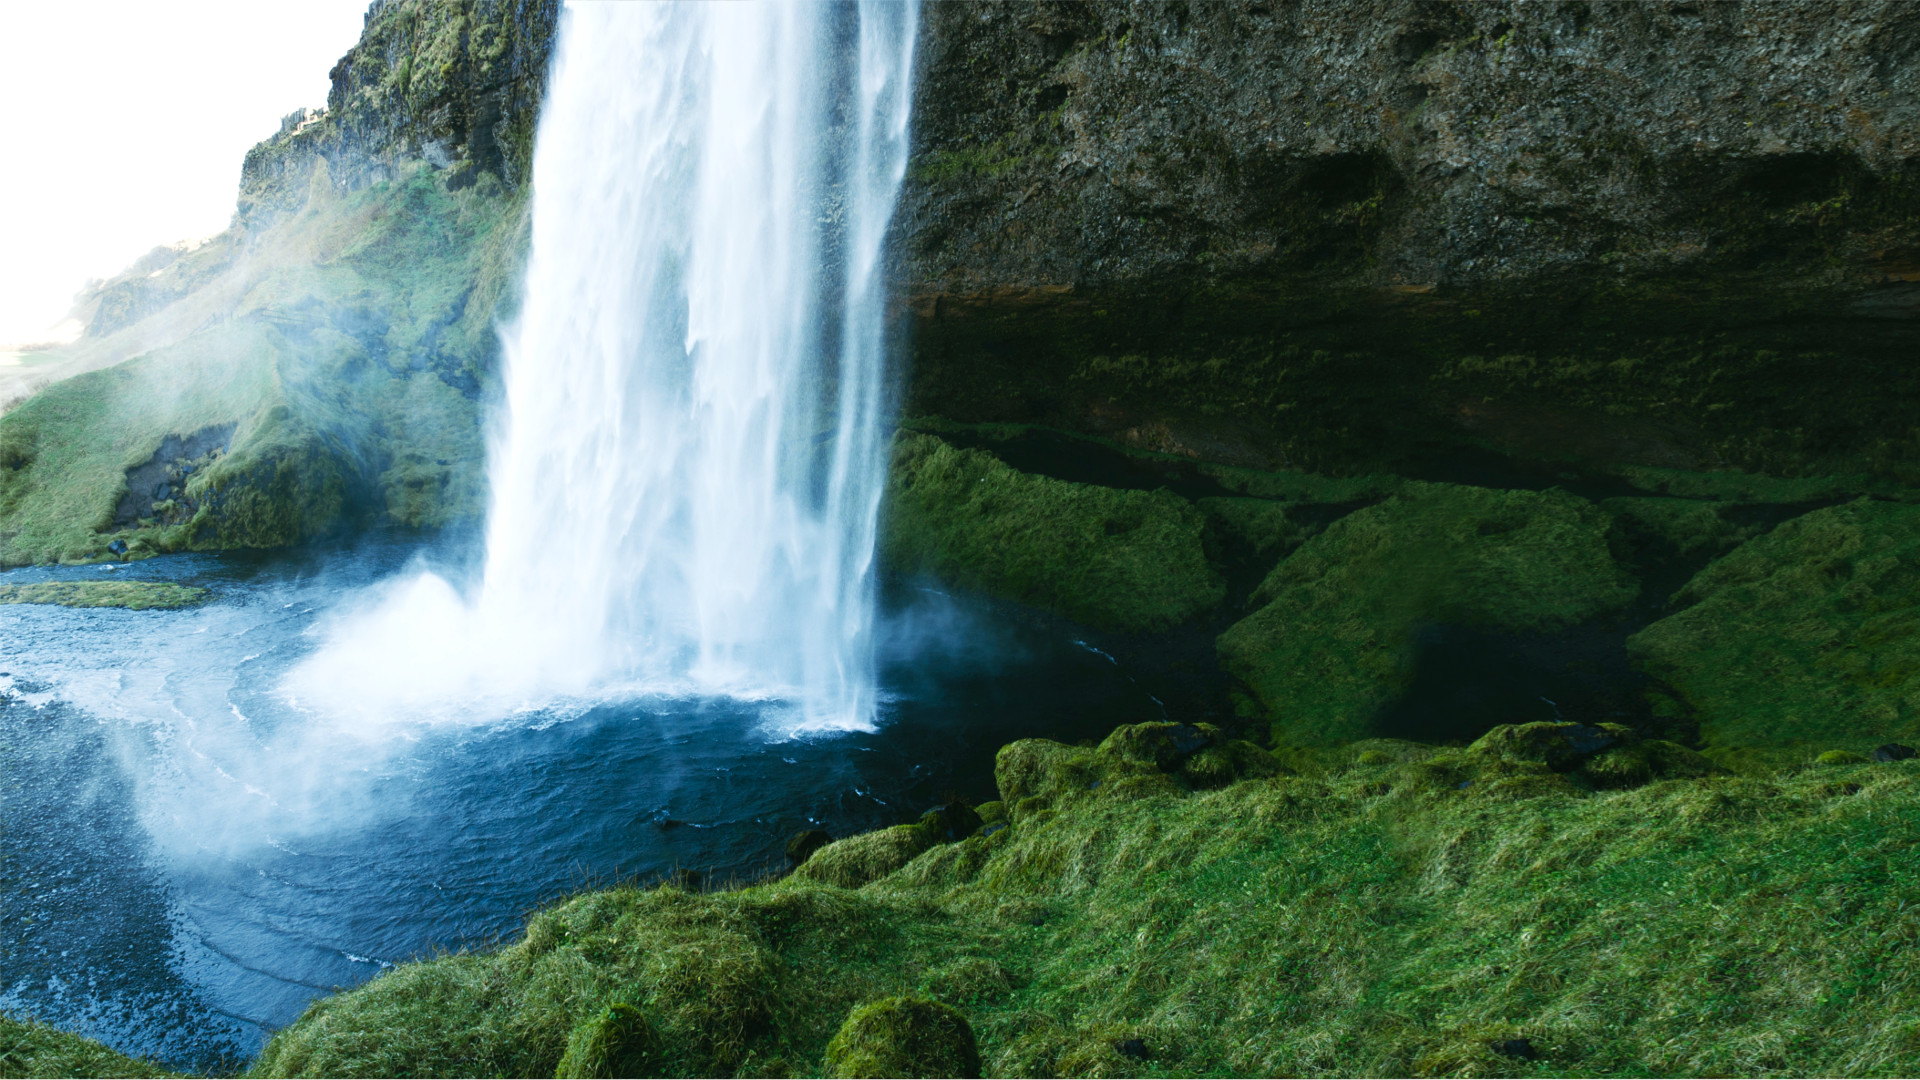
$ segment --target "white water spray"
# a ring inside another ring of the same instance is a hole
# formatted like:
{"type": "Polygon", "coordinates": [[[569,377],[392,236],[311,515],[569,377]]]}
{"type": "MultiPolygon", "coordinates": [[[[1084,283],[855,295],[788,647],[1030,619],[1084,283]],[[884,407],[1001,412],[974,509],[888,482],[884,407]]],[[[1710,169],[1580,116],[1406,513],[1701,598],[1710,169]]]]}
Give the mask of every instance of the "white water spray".
{"type": "Polygon", "coordinates": [[[493,444],[485,578],[468,601],[431,575],[416,579],[378,609],[337,625],[328,646],[291,679],[290,690],[311,699],[347,682],[359,703],[386,711],[503,696],[519,704],[621,689],[775,698],[793,704],[805,726],[867,726],[874,710],[872,556],[884,467],[883,239],[904,172],[915,6],[884,0],[849,4],[579,4],[566,9],[535,147],[532,243],[522,312],[506,335],[506,413],[493,444]]]}

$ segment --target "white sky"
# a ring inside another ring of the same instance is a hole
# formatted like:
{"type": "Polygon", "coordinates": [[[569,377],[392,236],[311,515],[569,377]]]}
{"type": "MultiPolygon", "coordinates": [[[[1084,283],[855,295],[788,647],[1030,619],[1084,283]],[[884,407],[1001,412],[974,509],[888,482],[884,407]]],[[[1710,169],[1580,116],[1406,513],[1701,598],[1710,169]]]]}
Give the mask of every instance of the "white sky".
{"type": "Polygon", "coordinates": [[[368,0],[141,0],[0,0],[0,344],[40,340],[64,316],[75,293],[91,278],[111,276],[154,246],[208,236],[226,227],[232,213],[244,152],[277,131],[279,119],[299,106],[324,106],[330,69],[358,38],[368,0]]]}

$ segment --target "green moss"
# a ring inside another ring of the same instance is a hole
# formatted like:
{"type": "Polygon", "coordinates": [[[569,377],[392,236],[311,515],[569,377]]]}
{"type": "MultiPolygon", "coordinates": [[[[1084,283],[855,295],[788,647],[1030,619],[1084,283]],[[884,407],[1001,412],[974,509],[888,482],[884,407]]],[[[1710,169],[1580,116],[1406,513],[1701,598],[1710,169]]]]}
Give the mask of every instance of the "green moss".
{"type": "Polygon", "coordinates": [[[1872,760],[1866,755],[1850,751],[1838,750],[1831,750],[1820,753],[1814,760],[1816,764],[1826,766],[1837,766],[1867,764],[1872,760]]]}
{"type": "Polygon", "coordinates": [[[48,604],[72,607],[118,607],[137,610],[182,608],[204,602],[211,594],[204,588],[161,582],[127,581],[67,581],[16,585],[0,585],[0,604],[48,604]]]}
{"type": "Polygon", "coordinates": [[[906,996],[894,996],[855,1008],[828,1045],[825,1060],[827,1076],[857,1078],[922,1077],[979,1077],[981,1063],[973,1030],[961,1012],[941,1002],[906,996]]]}
{"type": "Polygon", "coordinates": [[[882,540],[884,556],[897,573],[930,573],[942,579],[1062,613],[1093,626],[1125,630],[1163,630],[1194,617],[1221,602],[1225,587],[1206,559],[1202,537],[1205,519],[1190,503],[1166,491],[1128,491],[1072,483],[1020,473],[984,451],[958,449],[931,435],[903,433],[894,446],[882,540]]]}
{"type": "Polygon", "coordinates": [[[1402,494],[1339,520],[1278,565],[1254,594],[1260,609],[1222,634],[1218,649],[1225,669],[1249,685],[1272,720],[1276,745],[1325,744],[1364,738],[1377,711],[1399,693],[1410,673],[1412,637],[1421,626],[1434,623],[1521,632],[1555,631],[1602,615],[1633,600],[1637,587],[1611,556],[1606,537],[1610,518],[1587,501],[1557,490],[1537,493],[1409,483],[1402,494]]]}
{"type": "Polygon", "coordinates": [[[1679,709],[1695,717],[1711,754],[1765,752],[1783,760],[1801,760],[1821,749],[1865,750],[1880,742],[1920,737],[1920,506],[1862,500],[1806,514],[1744,544],[1697,575],[1674,599],[1681,610],[1647,627],[1628,642],[1637,663],[1674,690],[1679,709]]]}
{"type": "Polygon", "coordinates": [[[0,1014],[0,1077],[14,1078],[101,1077],[170,1077],[178,1075],[146,1061],[119,1054],[92,1040],[32,1022],[19,1020],[0,1014]]]}
{"type": "Polygon", "coordinates": [[[576,1079],[642,1077],[659,1075],[665,1057],[659,1035],[640,1010],[623,1001],[607,1005],[577,1026],[569,1036],[566,1049],[555,1072],[555,1077],[576,1079]]]}

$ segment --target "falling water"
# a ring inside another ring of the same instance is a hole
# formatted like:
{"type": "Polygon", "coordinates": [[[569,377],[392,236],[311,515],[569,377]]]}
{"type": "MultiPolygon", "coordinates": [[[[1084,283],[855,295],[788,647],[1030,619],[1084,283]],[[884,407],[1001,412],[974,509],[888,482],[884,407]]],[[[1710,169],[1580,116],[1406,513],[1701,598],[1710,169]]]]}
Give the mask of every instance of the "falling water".
{"type": "Polygon", "coordinates": [[[577,4],[566,10],[535,148],[532,241],[522,311],[506,333],[506,410],[493,444],[486,564],[477,595],[461,600],[443,580],[423,575],[374,620],[351,627],[304,672],[310,694],[341,678],[368,693],[370,669],[403,667],[388,687],[400,705],[462,691],[537,697],[589,693],[608,686],[776,699],[793,705],[805,726],[865,726],[873,716],[873,550],[884,465],[883,239],[904,172],[915,6],[884,0],[848,4],[577,4]]]}

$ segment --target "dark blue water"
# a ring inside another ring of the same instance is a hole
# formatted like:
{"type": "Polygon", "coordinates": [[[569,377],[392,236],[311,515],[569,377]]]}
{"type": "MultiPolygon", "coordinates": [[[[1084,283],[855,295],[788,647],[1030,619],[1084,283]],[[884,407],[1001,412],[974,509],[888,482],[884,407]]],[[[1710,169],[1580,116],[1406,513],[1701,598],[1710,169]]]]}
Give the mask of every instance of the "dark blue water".
{"type": "Polygon", "coordinates": [[[0,986],[0,1009],[67,1027],[184,1070],[236,1068],[317,996],[364,981],[396,961],[513,938],[532,908],[582,888],[693,870],[714,887],[784,870],[784,840],[809,826],[841,835],[907,820],[950,798],[992,799],[992,753],[1008,740],[1039,735],[1073,741],[1162,715],[1159,704],[1120,667],[1064,627],[1036,624],[923,589],[902,589],[884,623],[883,683],[888,699],[877,731],[786,739],[771,732],[758,706],[730,701],[600,701],[465,723],[403,723],[374,733],[329,727],[288,704],[279,680],[319,644],[314,621],[343,599],[420,558],[418,543],[388,541],[272,559],[185,555],[102,569],[44,568],[0,573],[0,583],[116,576],[180,581],[213,589],[213,603],[178,613],[0,605],[0,986]]]}

